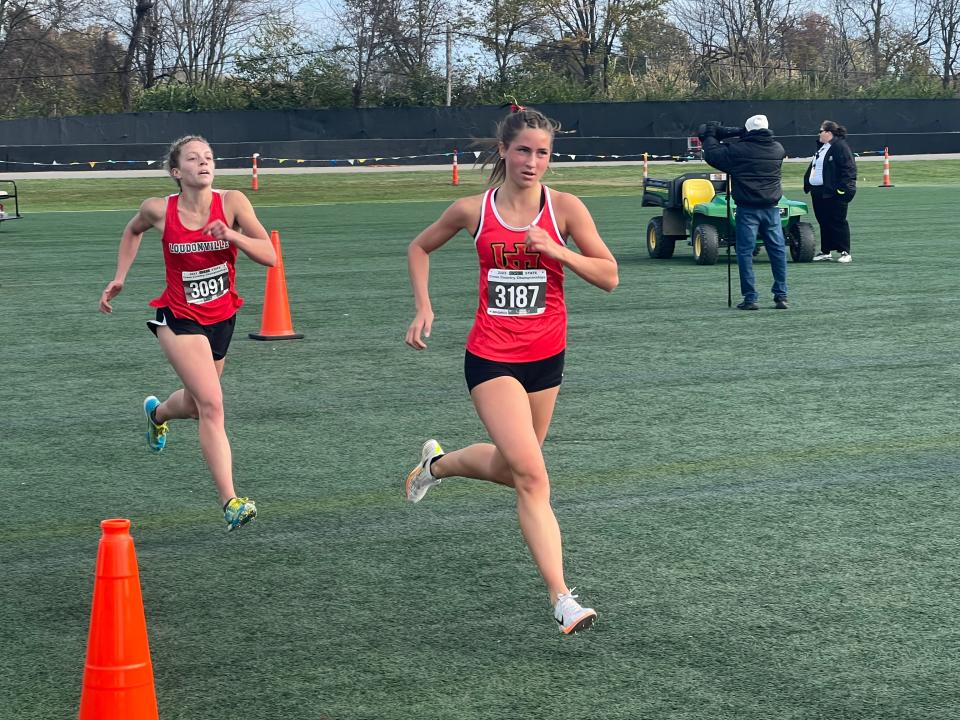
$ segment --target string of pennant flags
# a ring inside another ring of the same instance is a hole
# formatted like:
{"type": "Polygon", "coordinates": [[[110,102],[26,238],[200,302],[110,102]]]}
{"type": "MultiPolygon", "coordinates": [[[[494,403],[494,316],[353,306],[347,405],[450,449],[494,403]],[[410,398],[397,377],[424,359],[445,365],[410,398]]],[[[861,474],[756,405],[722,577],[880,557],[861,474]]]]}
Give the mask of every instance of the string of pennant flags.
{"type": "MultiPolygon", "coordinates": [[[[473,155],[477,161],[484,151],[465,151],[457,153],[452,152],[401,156],[379,156],[368,158],[334,158],[320,159],[271,157],[257,154],[257,161],[262,165],[264,161],[276,162],[280,166],[288,165],[293,166],[300,165],[355,166],[374,165],[385,161],[410,160],[473,155]]],[[[645,159],[651,161],[675,161],[680,162],[699,159],[696,155],[690,153],[679,155],[656,155],[648,153],[611,154],[567,153],[553,152],[552,157],[561,160],[626,160],[645,159]]],[[[134,166],[138,165],[163,167],[163,160],[109,160],[100,160],[60,162],[55,160],[49,163],[8,160],[0,161],[8,166],[13,165],[37,167],[63,167],[88,166],[92,169],[105,165],[114,166],[121,165],[134,166]]],[[[215,161],[250,161],[252,156],[236,156],[234,157],[217,157],[215,161]]],[[[861,152],[856,155],[883,155],[883,150],[861,152]]]]}
{"type": "MultiPolygon", "coordinates": [[[[432,158],[453,158],[454,152],[396,156],[379,156],[367,158],[328,158],[324,159],[272,157],[257,154],[257,160],[261,165],[266,161],[275,162],[279,165],[300,165],[359,166],[387,161],[427,159],[432,158]]],[[[39,167],[63,167],[88,166],[92,169],[104,165],[142,165],[147,167],[164,165],[162,160],[111,160],[100,160],[60,162],[55,160],[48,163],[10,160],[2,161],[7,165],[15,165],[39,167]]],[[[655,155],[642,153],[624,154],[605,154],[563,153],[553,152],[553,157],[559,159],[609,159],[613,160],[632,159],[642,159],[645,155],[650,160],[683,160],[694,159],[694,155],[655,155]]],[[[216,162],[229,161],[250,161],[252,156],[216,157],[216,162]]],[[[472,155],[478,160],[484,151],[467,151],[455,153],[460,156],[472,155]]]]}

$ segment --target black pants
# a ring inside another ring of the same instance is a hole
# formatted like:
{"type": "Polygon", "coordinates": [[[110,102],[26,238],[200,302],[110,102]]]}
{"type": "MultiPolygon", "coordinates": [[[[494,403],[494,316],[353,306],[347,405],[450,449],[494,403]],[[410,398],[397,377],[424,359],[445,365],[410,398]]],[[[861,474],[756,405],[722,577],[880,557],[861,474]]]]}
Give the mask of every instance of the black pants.
{"type": "Polygon", "coordinates": [[[835,194],[825,196],[820,189],[814,188],[811,192],[814,212],[820,227],[821,245],[821,251],[825,253],[832,251],[850,252],[850,233],[847,218],[848,203],[844,202],[835,194]]]}

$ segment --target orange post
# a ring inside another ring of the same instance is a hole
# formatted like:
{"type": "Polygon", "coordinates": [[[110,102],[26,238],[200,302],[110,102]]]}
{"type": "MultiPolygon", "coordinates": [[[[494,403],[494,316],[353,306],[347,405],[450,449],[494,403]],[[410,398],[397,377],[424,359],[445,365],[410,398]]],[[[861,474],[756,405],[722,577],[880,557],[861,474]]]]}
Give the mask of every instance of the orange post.
{"type": "Polygon", "coordinates": [[[456,186],[459,185],[458,155],[456,147],[453,152],[452,169],[452,185],[456,186]]]}
{"type": "Polygon", "coordinates": [[[102,534],[98,549],[88,645],[78,720],[158,720],[158,712],[136,556],[132,538],[129,533],[130,521],[126,519],[107,519],[100,523],[102,534]]]}
{"type": "Polygon", "coordinates": [[[251,188],[253,191],[257,191],[259,187],[258,180],[258,169],[257,160],[259,156],[259,153],[254,153],[252,157],[252,175],[251,188]]]}
{"type": "Polygon", "coordinates": [[[643,156],[643,175],[644,179],[648,179],[648,153],[644,151],[643,156]]]}
{"type": "Polygon", "coordinates": [[[250,333],[249,338],[257,340],[271,340],[302,339],[304,335],[293,330],[280,242],[279,232],[275,230],[271,232],[271,241],[275,249],[277,260],[276,264],[267,270],[264,305],[260,333],[250,333]]]}
{"type": "Polygon", "coordinates": [[[890,180],[890,164],[888,147],[884,147],[883,183],[878,187],[885,188],[890,188],[895,187],[890,180]]]}

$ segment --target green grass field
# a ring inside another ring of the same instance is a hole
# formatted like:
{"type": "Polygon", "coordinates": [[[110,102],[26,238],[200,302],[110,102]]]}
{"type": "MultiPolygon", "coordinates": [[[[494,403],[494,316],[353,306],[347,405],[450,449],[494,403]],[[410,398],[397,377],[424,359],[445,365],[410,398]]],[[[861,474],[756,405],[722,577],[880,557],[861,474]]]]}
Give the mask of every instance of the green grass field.
{"type": "MultiPolygon", "coordinates": [[[[137,547],[161,718],[280,720],[587,718],[671,720],[945,720],[957,707],[960,422],[956,413],[958,306],[955,202],[960,162],[900,162],[894,169],[895,190],[879,190],[881,163],[861,163],[861,189],[851,209],[854,263],[789,265],[791,311],[777,313],[765,292],[760,313],[742,313],[726,308],[726,267],[695,267],[685,246],[669,262],[648,259],[642,237],[652,210],[639,207],[639,168],[556,169],[549,183],[583,194],[620,265],[621,285],[609,296],[570,275],[567,375],[546,450],[566,550],[568,579],[601,615],[596,628],[568,639],[556,631],[537,572],[520,538],[511,491],[474,481],[449,480],[414,508],[401,501],[401,482],[428,436],[452,448],[484,438],[462,381],[462,347],[475,304],[475,259],[469,238],[461,235],[433,257],[431,285],[437,319],[428,351],[415,354],[401,342],[412,312],[403,251],[410,239],[454,197],[482,187],[475,170],[453,189],[447,173],[263,176],[254,202],[265,225],[281,232],[294,324],[305,340],[264,344],[246,339],[259,325],[265,270],[242,259],[237,276],[246,299],[223,379],[239,491],[256,498],[262,516],[239,534],[225,534],[192,423],[173,424],[166,452],[152,457],[143,444],[140,405],[145,394],[167,395],[178,382],[143,323],[163,277],[158,237],[148,236],[112,317],[96,313],[98,295],[112,274],[120,231],[141,198],[173,187],[153,180],[20,181],[24,219],[0,225],[0,299],[2,303],[0,468],[6,510],[0,533],[0,719],[75,718],[80,694],[100,519],[128,516],[137,547]]],[[[787,195],[799,200],[800,164],[786,167],[787,195]]],[[[769,265],[759,256],[757,284],[769,289],[769,265]]],[[[661,177],[697,166],[654,166],[661,177]]],[[[247,178],[224,177],[223,187],[246,187],[247,178]]]]}

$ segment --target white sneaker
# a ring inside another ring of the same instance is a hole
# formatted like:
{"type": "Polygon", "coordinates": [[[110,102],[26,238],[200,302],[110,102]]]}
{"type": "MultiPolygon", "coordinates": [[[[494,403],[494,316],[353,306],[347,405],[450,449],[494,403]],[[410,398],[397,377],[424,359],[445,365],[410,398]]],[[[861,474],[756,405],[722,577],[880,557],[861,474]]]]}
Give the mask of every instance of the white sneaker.
{"type": "Polygon", "coordinates": [[[429,439],[422,447],[420,463],[408,473],[405,483],[406,499],[412,503],[417,503],[423,498],[429,489],[441,483],[441,479],[433,476],[429,469],[431,461],[443,455],[443,451],[437,440],[429,439]]]}
{"type": "Polygon", "coordinates": [[[852,262],[852,256],[847,252],[841,252],[840,256],[839,256],[837,261],[841,263],[848,263],[852,262]]]}
{"type": "Polygon", "coordinates": [[[813,262],[826,261],[832,261],[832,252],[821,252],[814,256],[812,260],[813,262]]]}
{"type": "Polygon", "coordinates": [[[575,588],[571,588],[566,594],[558,594],[557,602],[554,608],[554,616],[564,634],[570,634],[589,628],[597,618],[595,609],[582,607],[577,601],[577,596],[572,593],[575,588]]]}

